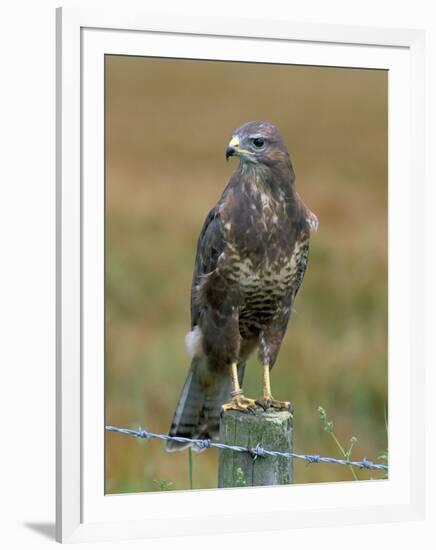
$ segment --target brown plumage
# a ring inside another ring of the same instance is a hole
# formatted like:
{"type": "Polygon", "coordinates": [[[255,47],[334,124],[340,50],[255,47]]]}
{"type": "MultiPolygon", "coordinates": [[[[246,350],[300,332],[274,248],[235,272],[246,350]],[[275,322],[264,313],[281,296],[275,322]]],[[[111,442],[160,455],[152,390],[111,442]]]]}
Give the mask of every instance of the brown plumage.
{"type": "MultiPolygon", "coordinates": [[[[226,157],[237,155],[240,161],[220,199],[207,216],[198,240],[191,295],[191,331],[187,337],[187,345],[192,357],[191,366],[177,405],[169,434],[192,438],[217,438],[221,410],[233,409],[251,412],[257,407],[286,407],[290,404],[272,399],[268,374],[275,362],[286,330],[293,303],[303,279],[308,259],[310,231],[317,228],[317,217],[305,207],[295,189],[293,167],[285,144],[277,129],[269,122],[255,121],[244,125],[235,131],[226,151],[226,157]],[[244,397],[241,387],[246,360],[256,347],[259,351],[259,356],[264,368],[264,383],[263,400],[254,400],[244,397]]],[[[169,441],[166,450],[179,450],[187,446],[169,441]]]]}

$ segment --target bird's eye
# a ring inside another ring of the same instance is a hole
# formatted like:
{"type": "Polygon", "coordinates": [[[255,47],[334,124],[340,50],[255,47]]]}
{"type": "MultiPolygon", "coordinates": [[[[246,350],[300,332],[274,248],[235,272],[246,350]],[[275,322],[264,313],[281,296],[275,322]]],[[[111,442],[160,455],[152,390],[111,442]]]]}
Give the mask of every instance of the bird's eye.
{"type": "Polygon", "coordinates": [[[264,146],[265,140],[262,138],[254,138],[252,141],[253,145],[258,148],[260,148],[264,146]]]}

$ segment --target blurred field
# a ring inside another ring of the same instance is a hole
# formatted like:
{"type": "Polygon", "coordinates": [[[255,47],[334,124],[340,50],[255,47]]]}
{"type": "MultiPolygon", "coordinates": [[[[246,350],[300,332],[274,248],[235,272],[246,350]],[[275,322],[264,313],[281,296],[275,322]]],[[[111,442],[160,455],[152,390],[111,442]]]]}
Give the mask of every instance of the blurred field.
{"type": "MultiPolygon", "coordinates": [[[[106,58],[107,265],[106,294],[106,422],[123,427],[144,426],[154,432],[167,432],[189,362],[184,348],[184,336],[190,327],[189,296],[197,237],[206,214],[219,197],[237,161],[225,162],[224,151],[233,130],[248,120],[263,119],[276,123],[286,140],[297,176],[297,189],[307,205],[319,216],[320,228],[313,238],[309,266],[272,379],[273,394],[279,399],[290,399],[295,405],[295,452],[339,456],[328,434],[323,432],[316,407],[322,404],[335,424],[335,432],[346,446],[351,435],[359,437],[354,456],[375,459],[388,446],[383,414],[387,403],[387,77],[386,71],[171,60],[110,56],[106,58]]],[[[160,490],[155,480],[171,480],[175,490],[188,488],[187,453],[166,454],[159,441],[143,442],[116,434],[106,434],[106,492],[112,493],[160,490]]],[[[336,465],[311,465],[295,462],[296,483],[350,480],[350,470],[336,465]]],[[[194,488],[215,488],[217,476],[217,452],[207,451],[194,457],[194,488]]],[[[247,369],[246,394],[257,397],[261,393],[262,369],[254,357],[247,369]]],[[[381,476],[359,471],[361,479],[381,476]]]]}

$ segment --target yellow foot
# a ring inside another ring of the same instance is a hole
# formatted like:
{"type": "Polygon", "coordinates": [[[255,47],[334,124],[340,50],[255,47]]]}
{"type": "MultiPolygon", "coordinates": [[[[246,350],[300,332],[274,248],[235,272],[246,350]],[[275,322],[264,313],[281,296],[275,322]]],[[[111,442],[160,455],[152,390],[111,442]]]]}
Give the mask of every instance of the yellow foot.
{"type": "Polygon", "coordinates": [[[293,412],[293,408],[291,402],[287,401],[282,401],[276,400],[271,396],[265,396],[262,400],[257,402],[265,411],[270,408],[279,409],[284,409],[293,412]]]}
{"type": "Polygon", "coordinates": [[[255,411],[259,404],[259,402],[255,400],[245,397],[242,393],[232,397],[232,400],[228,403],[222,405],[221,414],[229,410],[235,410],[243,412],[247,412],[255,414],[255,411]]]}

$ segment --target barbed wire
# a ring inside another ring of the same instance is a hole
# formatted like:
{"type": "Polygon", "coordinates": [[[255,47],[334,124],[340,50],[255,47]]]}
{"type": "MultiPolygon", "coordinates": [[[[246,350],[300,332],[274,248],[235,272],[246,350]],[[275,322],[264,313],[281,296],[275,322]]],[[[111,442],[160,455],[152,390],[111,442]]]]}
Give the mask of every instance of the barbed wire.
{"type": "Polygon", "coordinates": [[[232,451],[249,453],[253,459],[269,457],[283,457],[289,459],[298,459],[303,460],[310,464],[319,463],[323,463],[336,464],[355,467],[360,469],[377,470],[388,470],[388,464],[376,464],[364,457],[361,461],[354,461],[316,455],[302,454],[269,450],[265,449],[258,444],[253,448],[223,444],[224,443],[214,442],[209,439],[194,439],[164,434],[159,434],[153,433],[141,428],[137,430],[116,427],[109,425],[105,427],[107,431],[119,433],[137,438],[146,439],[156,439],[164,441],[174,441],[180,443],[185,443],[194,445],[200,450],[211,448],[223,449],[232,451]]]}

